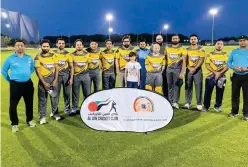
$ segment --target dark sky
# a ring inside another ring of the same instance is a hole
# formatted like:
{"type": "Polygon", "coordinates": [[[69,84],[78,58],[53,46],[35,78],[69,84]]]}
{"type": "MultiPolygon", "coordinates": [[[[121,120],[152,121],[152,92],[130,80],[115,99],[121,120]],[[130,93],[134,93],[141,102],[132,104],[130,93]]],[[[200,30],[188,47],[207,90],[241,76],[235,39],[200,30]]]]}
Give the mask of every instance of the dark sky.
{"type": "Polygon", "coordinates": [[[215,18],[215,37],[236,36],[243,34],[248,34],[248,0],[164,0],[82,0],[2,0],[2,8],[14,11],[18,11],[34,19],[37,19],[39,23],[40,31],[41,36],[50,35],[59,35],[61,32],[63,35],[84,34],[97,34],[95,33],[107,34],[108,24],[105,18],[105,14],[109,12],[113,13],[115,18],[112,22],[112,26],[114,29],[114,33],[122,34],[131,32],[138,33],[147,32],[151,34],[154,30],[157,34],[166,22],[170,24],[169,33],[181,33],[187,35],[191,33],[195,33],[199,34],[200,38],[211,38],[212,17],[208,12],[211,7],[218,7],[220,11],[215,18]]]}

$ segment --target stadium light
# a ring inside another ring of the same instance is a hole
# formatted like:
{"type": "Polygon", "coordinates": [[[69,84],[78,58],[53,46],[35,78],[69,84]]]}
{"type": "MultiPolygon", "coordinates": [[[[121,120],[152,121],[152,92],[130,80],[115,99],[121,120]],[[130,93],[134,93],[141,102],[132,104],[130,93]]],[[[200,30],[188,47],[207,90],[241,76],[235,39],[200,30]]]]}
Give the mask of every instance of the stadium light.
{"type": "Polygon", "coordinates": [[[217,16],[218,10],[217,8],[213,8],[209,10],[209,13],[213,16],[212,29],[212,45],[214,45],[214,19],[216,14],[217,16]]]}
{"type": "Polygon", "coordinates": [[[166,31],[169,29],[169,25],[167,24],[166,25],[165,23],[164,28],[166,31]]]}
{"type": "Polygon", "coordinates": [[[109,13],[109,14],[106,15],[106,20],[108,21],[112,21],[113,17],[113,15],[109,13]]]}
{"type": "Polygon", "coordinates": [[[113,28],[109,28],[108,30],[110,34],[111,33],[113,32],[113,28]]]}
{"type": "Polygon", "coordinates": [[[8,24],[4,25],[8,28],[10,28],[10,24],[8,24]]]}
{"type": "Polygon", "coordinates": [[[109,39],[111,39],[110,33],[114,30],[110,27],[110,23],[113,19],[113,15],[110,13],[109,12],[106,16],[106,20],[107,20],[109,24],[108,27],[109,35],[109,39]]]}
{"type": "Polygon", "coordinates": [[[3,16],[1,17],[5,19],[9,17],[8,16],[6,12],[2,12],[1,14],[3,16]]]}
{"type": "Polygon", "coordinates": [[[169,26],[169,24],[165,24],[163,28],[166,30],[166,45],[167,43],[167,37],[169,26]]]}

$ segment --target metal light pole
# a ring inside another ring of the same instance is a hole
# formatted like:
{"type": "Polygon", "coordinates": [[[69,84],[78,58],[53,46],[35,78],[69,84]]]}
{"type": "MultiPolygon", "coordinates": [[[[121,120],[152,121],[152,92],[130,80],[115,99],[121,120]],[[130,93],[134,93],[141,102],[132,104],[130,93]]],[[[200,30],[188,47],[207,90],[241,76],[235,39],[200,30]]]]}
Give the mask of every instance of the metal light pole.
{"type": "Polygon", "coordinates": [[[165,24],[163,28],[165,29],[166,33],[166,45],[167,43],[167,38],[169,26],[168,24],[165,24]]]}
{"type": "Polygon", "coordinates": [[[215,16],[218,12],[218,9],[217,8],[213,8],[209,10],[209,13],[213,16],[212,29],[212,45],[214,45],[214,20],[215,16]]]}
{"type": "Polygon", "coordinates": [[[111,27],[110,22],[112,21],[113,17],[113,15],[109,13],[109,14],[106,15],[106,19],[108,22],[108,29],[109,35],[109,39],[111,39],[111,33],[113,30],[111,27]]]}

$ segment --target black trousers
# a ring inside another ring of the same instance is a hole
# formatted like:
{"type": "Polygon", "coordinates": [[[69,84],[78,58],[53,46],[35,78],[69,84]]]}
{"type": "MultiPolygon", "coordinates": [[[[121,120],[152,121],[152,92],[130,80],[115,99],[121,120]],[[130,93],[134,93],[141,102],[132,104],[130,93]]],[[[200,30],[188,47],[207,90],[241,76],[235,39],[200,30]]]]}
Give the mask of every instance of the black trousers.
{"type": "Polygon", "coordinates": [[[248,74],[244,75],[240,75],[234,74],[232,78],[231,77],[232,83],[232,113],[234,114],[238,114],[239,110],[240,96],[240,90],[242,87],[243,95],[243,114],[246,116],[248,116],[248,74]]]}
{"type": "Polygon", "coordinates": [[[211,98],[214,87],[216,87],[216,101],[214,107],[221,107],[224,93],[225,87],[220,88],[216,85],[211,85],[210,83],[210,79],[206,79],[205,82],[205,87],[204,102],[204,107],[207,109],[209,109],[211,101],[211,98]]]}
{"type": "Polygon", "coordinates": [[[168,100],[168,87],[167,80],[166,71],[166,67],[165,69],[162,73],[163,79],[163,88],[162,86],[163,90],[163,93],[166,99],[167,98],[168,100]]]}
{"type": "Polygon", "coordinates": [[[33,83],[30,78],[30,80],[26,82],[22,82],[10,81],[10,101],[9,114],[11,122],[11,125],[18,125],[19,122],[17,114],[17,106],[22,96],[24,99],[24,100],[26,108],[26,121],[27,123],[33,119],[33,102],[34,90],[33,83]]]}

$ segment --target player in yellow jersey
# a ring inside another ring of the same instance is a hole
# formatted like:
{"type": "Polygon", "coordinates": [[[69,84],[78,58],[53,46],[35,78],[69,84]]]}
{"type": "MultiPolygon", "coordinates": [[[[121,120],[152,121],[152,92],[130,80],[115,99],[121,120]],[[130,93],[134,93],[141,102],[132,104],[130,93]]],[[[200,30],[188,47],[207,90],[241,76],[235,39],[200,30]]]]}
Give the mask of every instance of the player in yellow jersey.
{"type": "Polygon", "coordinates": [[[217,112],[222,112],[221,108],[223,97],[225,87],[226,79],[225,73],[228,71],[227,63],[228,59],[228,53],[223,51],[223,47],[224,47],[223,41],[219,40],[218,40],[215,46],[215,50],[209,54],[207,55],[205,63],[206,67],[207,68],[209,72],[208,71],[207,77],[205,81],[205,89],[204,102],[204,106],[203,111],[206,112],[208,111],[210,106],[213,89],[216,85],[216,102],[215,100],[214,110],[217,112]]]}
{"type": "Polygon", "coordinates": [[[89,72],[91,85],[93,81],[94,88],[94,92],[97,92],[100,88],[100,78],[101,80],[100,73],[101,64],[100,59],[100,48],[98,48],[98,43],[95,41],[91,41],[90,43],[90,47],[86,49],[86,50],[89,54],[91,61],[89,64],[89,72]]]}
{"type": "Polygon", "coordinates": [[[131,44],[131,40],[130,36],[127,35],[122,38],[123,45],[119,48],[117,49],[116,54],[116,71],[119,77],[120,85],[120,87],[125,87],[125,67],[127,63],[128,62],[130,61],[129,54],[130,52],[134,52],[137,50],[131,44]]]}
{"type": "Polygon", "coordinates": [[[167,45],[165,51],[167,65],[166,74],[167,81],[168,87],[168,94],[169,100],[174,108],[180,109],[179,108],[178,102],[180,94],[180,90],[181,84],[180,86],[176,83],[180,82],[179,79],[182,82],[184,75],[186,63],[186,51],[180,43],[180,39],[178,35],[174,34],[176,35],[172,35],[172,43],[171,45],[167,45]]]}
{"type": "Polygon", "coordinates": [[[40,42],[42,51],[35,58],[35,65],[36,73],[39,79],[38,88],[38,110],[40,118],[40,124],[44,124],[46,123],[46,119],[47,101],[48,93],[51,95],[50,98],[52,106],[52,112],[51,114],[55,120],[60,120],[61,118],[59,115],[57,108],[58,108],[58,104],[56,98],[57,85],[58,75],[58,64],[55,54],[50,52],[50,41],[45,39],[40,42]]]}
{"type": "Polygon", "coordinates": [[[191,45],[186,49],[187,51],[187,61],[186,65],[187,67],[186,72],[185,83],[185,87],[186,103],[184,107],[188,109],[190,109],[190,104],[191,106],[193,87],[193,82],[195,85],[196,94],[197,106],[197,110],[201,111],[202,109],[202,88],[203,80],[202,65],[204,61],[205,57],[205,52],[204,48],[198,45],[198,37],[196,34],[192,34],[190,37],[190,41],[191,45]]]}
{"type": "Polygon", "coordinates": [[[146,84],[145,88],[148,90],[152,90],[158,93],[163,94],[162,86],[163,82],[163,80],[162,73],[165,67],[166,62],[165,61],[165,56],[161,54],[160,53],[160,45],[158,44],[153,44],[152,53],[146,57],[146,59],[145,64],[147,72],[146,80],[146,84]]]}
{"type": "Polygon", "coordinates": [[[115,74],[115,52],[112,48],[112,42],[109,38],[105,43],[106,45],[106,49],[101,52],[100,58],[102,66],[102,85],[104,90],[109,89],[111,89],[115,87],[115,83],[116,79],[115,74]]]}
{"type": "Polygon", "coordinates": [[[79,111],[78,108],[79,99],[80,91],[80,86],[82,86],[82,87],[84,98],[86,98],[90,93],[91,84],[90,79],[88,68],[88,66],[90,62],[89,53],[83,50],[84,47],[83,42],[81,39],[77,39],[74,43],[76,49],[71,55],[73,61],[74,69],[74,74],[72,88],[72,113],[75,113],[79,111]]]}
{"type": "Polygon", "coordinates": [[[57,49],[53,51],[58,61],[59,72],[58,79],[58,96],[56,97],[58,105],[59,103],[59,102],[61,86],[63,86],[64,105],[64,111],[68,116],[70,113],[70,89],[71,89],[70,85],[72,85],[73,81],[73,76],[74,72],[72,59],[71,56],[68,51],[65,50],[65,40],[62,38],[58,38],[56,42],[57,49]]]}

